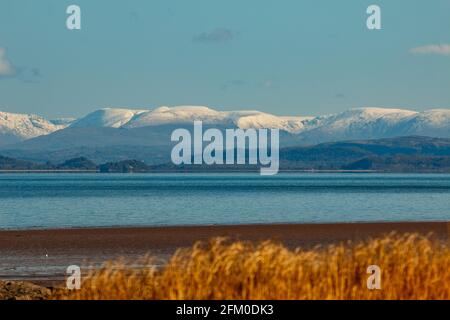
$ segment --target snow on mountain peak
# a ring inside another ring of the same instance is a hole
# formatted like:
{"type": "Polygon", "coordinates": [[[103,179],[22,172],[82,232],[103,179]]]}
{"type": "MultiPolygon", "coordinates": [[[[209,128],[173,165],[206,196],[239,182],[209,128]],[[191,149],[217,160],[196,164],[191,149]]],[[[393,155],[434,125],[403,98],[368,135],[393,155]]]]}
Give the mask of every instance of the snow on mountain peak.
{"type": "Polygon", "coordinates": [[[293,133],[297,133],[305,129],[305,123],[310,119],[306,117],[281,117],[265,113],[259,112],[253,112],[255,113],[243,114],[234,114],[234,122],[236,126],[242,129],[246,129],[253,128],[258,129],[265,128],[274,129],[278,129],[286,131],[293,133]]]}
{"type": "Polygon", "coordinates": [[[432,123],[437,124],[439,120],[446,126],[449,110],[432,110],[420,113],[415,111],[399,109],[377,108],[357,108],[335,114],[316,117],[282,117],[254,110],[228,111],[219,111],[203,106],[183,106],[171,107],[164,106],[151,110],[107,109],[98,110],[75,122],[71,127],[84,127],[88,126],[133,128],[163,125],[175,125],[188,124],[194,121],[201,121],[207,125],[234,126],[242,129],[255,128],[275,128],[295,134],[303,134],[313,141],[320,141],[330,139],[350,139],[360,136],[364,137],[394,135],[396,130],[400,132],[408,131],[405,124],[414,120],[418,121],[416,127],[427,127],[426,123],[432,123]]]}
{"type": "Polygon", "coordinates": [[[437,137],[450,137],[450,109],[432,109],[420,113],[415,117],[403,124],[401,133],[405,135],[412,134],[419,135],[423,135],[437,137]]]}
{"type": "Polygon", "coordinates": [[[401,129],[403,123],[416,117],[419,113],[414,111],[399,109],[377,108],[356,108],[336,114],[317,117],[311,120],[306,123],[307,129],[304,133],[304,139],[314,143],[343,140],[379,138],[391,136],[396,136],[401,129]]]}
{"type": "Polygon", "coordinates": [[[450,126],[450,109],[432,109],[423,112],[417,117],[418,119],[419,120],[430,125],[442,127],[445,126],[450,126]]]}
{"type": "Polygon", "coordinates": [[[4,145],[48,134],[68,126],[74,128],[97,127],[126,128],[130,129],[134,128],[165,125],[188,125],[196,121],[202,121],[206,125],[215,125],[223,127],[235,127],[243,129],[275,128],[297,135],[300,140],[310,144],[332,141],[359,139],[370,139],[410,135],[420,135],[438,137],[450,137],[450,109],[434,109],[421,112],[399,109],[375,108],[357,108],[339,113],[315,117],[276,116],[271,114],[254,110],[228,111],[219,111],[203,106],[185,106],[171,107],[164,106],[151,110],[118,109],[108,108],[97,110],[76,121],[69,119],[63,119],[48,121],[36,115],[24,115],[0,112],[0,144],[4,145]]]}
{"type": "Polygon", "coordinates": [[[380,108],[368,107],[363,108],[354,108],[335,115],[336,118],[357,119],[376,120],[382,118],[395,119],[399,119],[416,115],[419,113],[415,111],[400,109],[380,108]]]}
{"type": "Polygon", "coordinates": [[[129,128],[135,128],[139,127],[160,125],[169,124],[191,123],[194,121],[203,121],[207,124],[214,124],[220,122],[223,118],[223,114],[207,107],[197,106],[181,106],[177,107],[160,107],[156,109],[143,112],[137,115],[123,126],[129,128]]]}
{"type": "Polygon", "coordinates": [[[70,126],[75,128],[90,127],[109,127],[118,128],[124,125],[129,122],[132,118],[141,113],[145,112],[145,110],[118,109],[108,108],[102,108],[104,109],[97,110],[78,120],[71,124],[70,126]]]}
{"type": "Polygon", "coordinates": [[[402,114],[409,113],[418,113],[415,111],[408,110],[406,109],[390,108],[370,107],[363,107],[359,108],[353,108],[348,111],[353,112],[358,112],[370,115],[379,116],[388,114],[399,113],[404,113],[402,114]]]}
{"type": "Polygon", "coordinates": [[[0,145],[16,142],[48,134],[65,127],[64,125],[56,125],[39,116],[30,114],[18,114],[0,111],[0,145]]]}
{"type": "Polygon", "coordinates": [[[276,128],[292,132],[297,132],[303,128],[303,123],[306,118],[296,117],[279,117],[269,114],[253,110],[235,111],[217,111],[207,107],[199,106],[181,106],[177,107],[161,107],[154,110],[143,112],[131,119],[124,127],[131,128],[160,125],[165,124],[182,124],[191,123],[194,121],[201,121],[205,124],[210,125],[233,125],[241,129],[256,128],[276,128]]]}

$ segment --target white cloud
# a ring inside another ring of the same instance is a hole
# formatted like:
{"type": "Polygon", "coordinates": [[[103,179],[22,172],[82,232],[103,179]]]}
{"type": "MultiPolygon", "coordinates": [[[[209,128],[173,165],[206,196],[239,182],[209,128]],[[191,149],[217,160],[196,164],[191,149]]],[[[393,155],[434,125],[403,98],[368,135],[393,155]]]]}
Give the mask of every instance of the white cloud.
{"type": "Polygon", "coordinates": [[[14,68],[11,64],[6,55],[6,49],[2,48],[0,48],[0,76],[10,76],[14,74],[15,72],[14,68]]]}
{"type": "Polygon", "coordinates": [[[427,45],[414,48],[410,50],[411,53],[418,54],[429,54],[446,55],[450,55],[450,44],[429,44],[431,45],[427,45]]]}

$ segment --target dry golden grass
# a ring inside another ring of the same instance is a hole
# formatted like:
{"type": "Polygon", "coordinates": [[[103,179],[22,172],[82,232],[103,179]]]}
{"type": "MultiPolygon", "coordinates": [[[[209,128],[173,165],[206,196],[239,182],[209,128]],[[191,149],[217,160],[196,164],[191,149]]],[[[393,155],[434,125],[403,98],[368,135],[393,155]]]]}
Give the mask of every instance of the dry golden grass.
{"type": "MultiPolygon", "coordinates": [[[[270,241],[257,244],[242,242],[230,243],[223,239],[215,239],[208,243],[198,243],[190,249],[179,250],[163,268],[158,269],[151,267],[137,269],[122,261],[105,265],[103,269],[95,271],[83,282],[81,290],[69,292],[63,291],[53,298],[60,299],[243,299],[422,299],[450,299],[450,250],[447,244],[416,235],[392,235],[359,243],[349,243],[308,250],[290,250],[282,245],[270,241]],[[378,265],[382,271],[382,290],[368,290],[366,285],[368,276],[366,268],[370,265],[378,265]]],[[[147,266],[152,264],[152,258],[146,258],[147,266]]]]}

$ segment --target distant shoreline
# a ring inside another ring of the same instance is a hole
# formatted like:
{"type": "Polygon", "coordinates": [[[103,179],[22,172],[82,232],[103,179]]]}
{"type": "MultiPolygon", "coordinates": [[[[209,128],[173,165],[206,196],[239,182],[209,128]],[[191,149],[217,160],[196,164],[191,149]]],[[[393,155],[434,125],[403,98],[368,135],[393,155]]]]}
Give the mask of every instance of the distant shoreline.
{"type": "MultiPolygon", "coordinates": [[[[91,174],[108,175],[112,174],[116,175],[139,174],[144,174],[148,175],[157,174],[227,174],[250,173],[259,174],[259,170],[164,170],[140,172],[103,172],[96,170],[0,170],[0,174],[45,174],[91,174]]],[[[278,174],[300,173],[319,174],[333,173],[340,174],[352,173],[365,174],[421,174],[428,174],[432,175],[443,174],[450,174],[450,171],[394,171],[372,170],[284,170],[280,169],[278,174]]]]}
{"type": "MultiPolygon", "coordinates": [[[[0,170],[0,173],[90,173],[113,174],[147,174],[170,173],[239,173],[258,173],[258,170],[234,170],[228,169],[226,170],[159,170],[143,172],[102,172],[98,170],[0,170]]],[[[280,169],[278,173],[383,173],[404,174],[427,173],[431,174],[436,173],[440,174],[444,173],[450,173],[450,172],[426,171],[398,172],[389,171],[371,170],[284,170],[280,169]]]]}
{"type": "Polygon", "coordinates": [[[0,173],[99,173],[99,171],[97,170],[0,170],[0,173]]]}
{"type": "MultiPolygon", "coordinates": [[[[101,231],[114,232],[122,232],[131,230],[144,232],[157,231],[179,231],[182,229],[191,229],[219,231],[231,229],[247,230],[251,228],[260,228],[265,229],[269,228],[282,229],[301,229],[310,227],[324,229],[333,229],[337,227],[347,228],[353,226],[364,228],[366,230],[374,230],[395,229],[399,231],[406,231],[410,229],[419,231],[428,228],[434,229],[446,224],[450,228],[450,224],[450,220],[437,220],[435,221],[369,221],[335,222],[316,222],[294,223],[257,223],[235,224],[215,224],[181,225],[160,225],[152,226],[148,225],[140,226],[133,225],[127,226],[103,226],[71,227],[55,227],[23,229],[0,229],[0,240],[3,233],[13,233],[17,232],[22,233],[63,233],[68,232],[79,233],[101,231]]],[[[450,229],[448,230],[450,237],[450,229]]]]}

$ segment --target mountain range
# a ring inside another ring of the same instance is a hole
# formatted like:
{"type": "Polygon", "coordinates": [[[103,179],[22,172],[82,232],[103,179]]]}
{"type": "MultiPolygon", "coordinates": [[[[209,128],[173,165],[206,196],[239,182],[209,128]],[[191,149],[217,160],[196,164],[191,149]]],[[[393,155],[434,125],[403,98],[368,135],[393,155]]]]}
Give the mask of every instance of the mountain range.
{"type": "Polygon", "coordinates": [[[305,147],[323,143],[350,140],[378,139],[408,136],[424,136],[442,138],[450,138],[450,109],[434,109],[421,112],[399,109],[377,108],[358,108],[335,114],[316,116],[278,116],[253,110],[241,111],[217,111],[208,107],[188,106],[179,107],[162,107],[152,110],[115,109],[111,108],[97,110],[79,119],[64,119],[48,120],[35,115],[25,115],[0,112],[0,153],[5,156],[40,162],[53,161],[61,161],[82,156],[88,158],[97,163],[135,159],[151,164],[167,163],[170,158],[170,150],[173,145],[169,139],[173,129],[182,127],[192,129],[193,120],[202,120],[205,127],[226,128],[275,128],[280,129],[281,148],[301,146],[305,147]]]}

